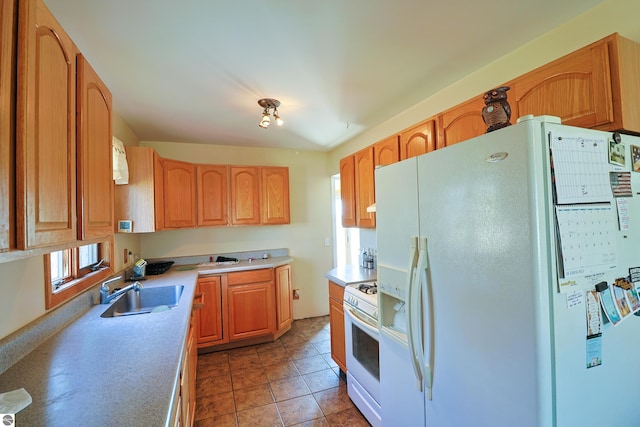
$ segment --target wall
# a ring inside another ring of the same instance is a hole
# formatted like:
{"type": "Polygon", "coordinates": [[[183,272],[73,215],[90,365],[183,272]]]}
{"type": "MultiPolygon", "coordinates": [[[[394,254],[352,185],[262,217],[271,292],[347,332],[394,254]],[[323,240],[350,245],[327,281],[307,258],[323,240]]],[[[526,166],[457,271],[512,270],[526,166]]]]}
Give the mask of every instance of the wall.
{"type": "MultiPolygon", "coordinates": [[[[0,299],[0,339],[1,339],[45,314],[44,289],[44,271],[43,256],[35,256],[29,258],[0,264],[0,295],[3,295],[0,299]]],[[[127,145],[138,145],[138,140],[121,118],[115,115],[113,119],[114,125],[114,134],[127,145]]],[[[115,241],[116,251],[118,246],[139,248],[139,238],[135,236],[127,236],[125,241],[117,235],[115,241]]],[[[115,262],[116,272],[122,268],[122,263],[115,262]]]]}
{"type": "Polygon", "coordinates": [[[328,170],[329,174],[339,173],[339,160],[344,157],[445,110],[542,65],[600,39],[616,31],[625,37],[640,43],[640,26],[637,21],[640,14],[640,3],[636,0],[608,0],[570,21],[482,68],[410,108],[331,151],[329,155],[328,170]]]}
{"type": "Polygon", "coordinates": [[[293,287],[301,290],[301,298],[294,301],[294,315],[296,319],[328,314],[328,291],[327,282],[323,275],[332,268],[332,246],[324,247],[324,237],[332,237],[331,212],[331,191],[330,178],[326,173],[326,153],[278,149],[222,146],[180,143],[151,142],[146,141],[141,144],[154,147],[161,157],[197,163],[278,166],[289,166],[290,194],[290,225],[205,228],[166,231],[140,235],[143,257],[150,258],[210,254],[279,248],[287,248],[294,259],[292,266],[293,287]]]}

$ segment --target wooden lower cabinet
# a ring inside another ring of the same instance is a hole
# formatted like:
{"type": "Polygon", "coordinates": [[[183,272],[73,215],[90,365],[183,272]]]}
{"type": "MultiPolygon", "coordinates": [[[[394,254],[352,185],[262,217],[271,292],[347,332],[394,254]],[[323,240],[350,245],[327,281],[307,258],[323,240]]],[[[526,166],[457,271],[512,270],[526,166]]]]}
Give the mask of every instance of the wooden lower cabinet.
{"type": "Polygon", "coordinates": [[[196,393],[196,378],[197,356],[197,349],[195,343],[195,337],[194,326],[190,327],[183,359],[181,373],[180,396],[180,410],[181,426],[188,427],[193,426],[195,419],[196,393]]]}
{"type": "Polygon", "coordinates": [[[287,264],[279,267],[226,273],[215,276],[204,276],[198,279],[197,292],[202,308],[196,312],[197,336],[197,348],[206,348],[225,349],[275,340],[290,329],[293,319],[292,301],[291,266],[287,264]]]}
{"type": "Polygon", "coordinates": [[[275,282],[276,304],[276,328],[278,332],[288,330],[292,324],[293,318],[292,295],[291,267],[289,264],[274,268],[275,282]]]}
{"type": "Polygon", "coordinates": [[[227,296],[228,300],[229,338],[230,342],[275,333],[275,294],[272,269],[262,269],[227,274],[228,282],[227,296]]]}
{"type": "Polygon", "coordinates": [[[346,363],[345,327],[343,306],[344,294],[344,287],[333,282],[329,281],[329,303],[331,346],[331,357],[338,365],[342,371],[347,372],[346,363]]]}
{"type": "Polygon", "coordinates": [[[224,342],[223,327],[223,296],[221,282],[221,276],[206,276],[198,279],[196,294],[200,295],[200,299],[199,303],[203,305],[201,309],[195,312],[195,320],[197,331],[197,341],[198,347],[206,346],[224,342]]]}

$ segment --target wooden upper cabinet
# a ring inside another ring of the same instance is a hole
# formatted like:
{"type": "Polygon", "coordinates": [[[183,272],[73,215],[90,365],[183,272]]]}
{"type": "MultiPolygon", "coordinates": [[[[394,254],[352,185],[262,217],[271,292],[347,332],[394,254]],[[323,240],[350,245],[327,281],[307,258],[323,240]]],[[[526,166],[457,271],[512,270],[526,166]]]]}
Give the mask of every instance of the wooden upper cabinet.
{"type": "Polygon", "coordinates": [[[0,0],[0,142],[0,191],[0,251],[4,251],[12,248],[14,229],[12,225],[14,221],[15,208],[14,191],[14,162],[15,138],[14,125],[15,121],[14,84],[16,75],[15,64],[16,40],[15,36],[16,30],[15,22],[16,6],[15,0],[0,0]]]}
{"type": "Polygon", "coordinates": [[[373,151],[373,146],[356,152],[354,156],[355,168],[355,180],[356,212],[356,226],[362,228],[375,228],[375,212],[367,212],[367,207],[371,205],[375,202],[374,168],[373,151]]]}
{"type": "Polygon", "coordinates": [[[559,116],[563,124],[581,127],[605,130],[618,130],[622,129],[640,131],[640,111],[638,100],[640,93],[638,78],[640,74],[640,46],[636,43],[614,34],[538,68],[514,80],[512,84],[513,99],[510,103],[517,117],[529,114],[559,116]]]}
{"type": "Polygon", "coordinates": [[[257,225],[261,223],[259,167],[250,167],[230,166],[231,194],[231,224],[236,225],[257,225]]]}
{"type": "Polygon", "coordinates": [[[115,186],[115,202],[116,220],[132,220],[132,232],[138,233],[162,230],[163,219],[161,199],[162,193],[162,167],[160,158],[153,148],[149,147],[125,146],[129,172],[129,184],[115,186]]]}
{"type": "Polygon", "coordinates": [[[400,161],[399,139],[399,135],[394,135],[378,142],[373,145],[374,153],[374,166],[391,164],[400,161]]]}
{"type": "Polygon", "coordinates": [[[76,241],[76,58],[78,50],[41,0],[19,1],[17,99],[16,125],[17,247],[23,249],[76,241]]]}
{"type": "Polygon", "coordinates": [[[485,105],[482,96],[477,96],[442,113],[438,117],[438,121],[439,133],[437,143],[437,148],[442,148],[486,133],[487,128],[482,117],[482,110],[485,105]]]}
{"type": "Polygon", "coordinates": [[[354,156],[352,155],[340,160],[340,193],[342,208],[342,227],[356,227],[355,188],[355,169],[354,156]]]}
{"type": "Polygon", "coordinates": [[[261,198],[262,224],[290,224],[289,171],[287,167],[261,167],[261,198]]]}
{"type": "Polygon", "coordinates": [[[114,233],[114,183],[112,176],[112,100],[110,92],[82,55],[77,57],[77,93],[78,97],[77,104],[77,163],[78,195],[77,199],[78,217],[78,239],[82,240],[108,236],[114,233]]]}
{"type": "Polygon", "coordinates": [[[607,44],[600,42],[572,53],[517,78],[513,83],[513,100],[509,101],[517,117],[529,114],[536,115],[550,115],[560,117],[563,124],[581,127],[590,128],[613,121],[609,51],[607,44]]]}
{"type": "Polygon", "coordinates": [[[400,157],[402,160],[421,155],[436,149],[436,126],[435,119],[429,119],[400,133],[400,157]]]}
{"type": "Polygon", "coordinates": [[[176,228],[195,227],[197,222],[196,199],[196,168],[194,164],[175,160],[163,159],[163,199],[164,229],[176,228]]]}
{"type": "Polygon", "coordinates": [[[197,165],[196,169],[197,177],[197,201],[198,217],[197,222],[198,226],[215,226],[228,224],[228,167],[224,165],[197,165]]]}

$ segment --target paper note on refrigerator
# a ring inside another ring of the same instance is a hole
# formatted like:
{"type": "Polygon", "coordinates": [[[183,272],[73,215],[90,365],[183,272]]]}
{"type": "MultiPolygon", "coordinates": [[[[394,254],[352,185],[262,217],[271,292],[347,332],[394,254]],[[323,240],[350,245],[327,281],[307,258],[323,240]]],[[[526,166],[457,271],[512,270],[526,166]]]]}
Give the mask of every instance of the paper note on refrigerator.
{"type": "Polygon", "coordinates": [[[587,205],[578,205],[556,206],[559,277],[568,278],[588,275],[610,270],[616,266],[617,256],[616,231],[618,227],[616,215],[613,211],[611,204],[591,204],[587,205]]]}
{"type": "Polygon", "coordinates": [[[610,168],[608,161],[608,138],[589,135],[564,135],[552,134],[550,143],[553,165],[553,171],[556,199],[557,204],[586,203],[609,202],[612,197],[609,174],[610,168]]]}

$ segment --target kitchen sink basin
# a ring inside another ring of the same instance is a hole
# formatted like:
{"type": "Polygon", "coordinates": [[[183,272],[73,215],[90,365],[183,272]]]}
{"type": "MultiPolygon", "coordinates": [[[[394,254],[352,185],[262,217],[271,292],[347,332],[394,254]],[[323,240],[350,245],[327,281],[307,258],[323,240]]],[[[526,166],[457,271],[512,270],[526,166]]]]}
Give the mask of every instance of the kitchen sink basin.
{"type": "Polygon", "coordinates": [[[113,317],[133,315],[167,310],[177,306],[184,288],[183,284],[175,286],[166,286],[143,288],[139,290],[130,290],[117,299],[100,317],[113,317]]]}

